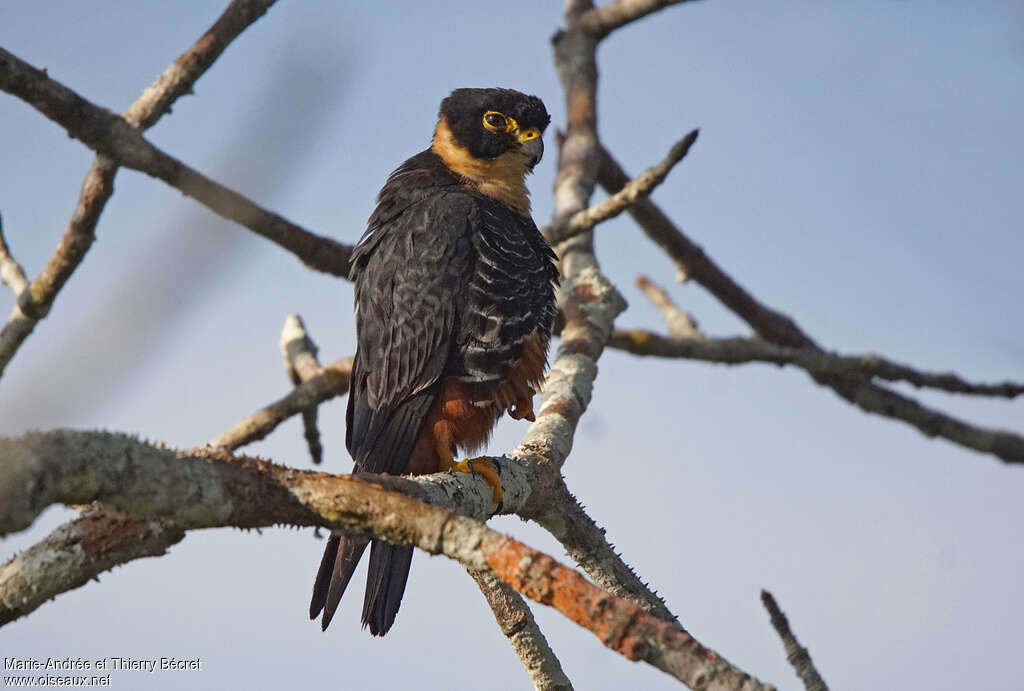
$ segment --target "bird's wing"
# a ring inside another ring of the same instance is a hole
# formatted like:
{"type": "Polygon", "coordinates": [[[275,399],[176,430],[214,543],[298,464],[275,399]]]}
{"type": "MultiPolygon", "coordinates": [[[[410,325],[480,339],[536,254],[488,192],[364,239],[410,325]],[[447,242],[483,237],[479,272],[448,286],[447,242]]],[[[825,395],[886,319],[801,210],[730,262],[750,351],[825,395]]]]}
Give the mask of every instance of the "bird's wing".
{"type": "Polygon", "coordinates": [[[477,217],[477,207],[467,195],[438,190],[407,207],[371,229],[357,255],[356,289],[358,344],[348,408],[346,444],[358,467],[369,472],[401,473],[448,364],[453,344],[452,336],[474,260],[471,228],[477,217]]]}

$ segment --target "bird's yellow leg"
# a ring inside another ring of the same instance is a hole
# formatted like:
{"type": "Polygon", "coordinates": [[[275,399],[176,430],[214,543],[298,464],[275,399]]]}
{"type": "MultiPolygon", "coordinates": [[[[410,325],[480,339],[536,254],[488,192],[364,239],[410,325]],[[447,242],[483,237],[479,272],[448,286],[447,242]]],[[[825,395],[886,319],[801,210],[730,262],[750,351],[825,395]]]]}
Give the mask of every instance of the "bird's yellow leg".
{"type": "Polygon", "coordinates": [[[491,460],[485,456],[472,459],[464,459],[458,462],[454,461],[453,455],[445,443],[437,442],[437,451],[440,458],[440,470],[467,473],[478,474],[482,476],[492,489],[492,502],[499,505],[503,498],[503,490],[500,479],[491,460]]]}

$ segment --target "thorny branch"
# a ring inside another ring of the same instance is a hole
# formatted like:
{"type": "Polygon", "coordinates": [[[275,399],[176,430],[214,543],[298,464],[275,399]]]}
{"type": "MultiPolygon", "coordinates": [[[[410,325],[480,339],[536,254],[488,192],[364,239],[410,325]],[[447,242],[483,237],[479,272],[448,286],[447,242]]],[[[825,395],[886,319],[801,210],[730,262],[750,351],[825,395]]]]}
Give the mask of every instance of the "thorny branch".
{"type": "MultiPolygon", "coordinates": [[[[445,554],[469,569],[488,572],[534,600],[550,606],[599,637],[606,646],[631,660],[643,660],[695,688],[749,690],[770,688],[729,665],[680,628],[646,613],[638,606],[604,592],[552,558],[492,530],[479,521],[425,503],[356,477],[300,471],[252,458],[237,458],[221,453],[174,452],[116,434],[63,431],[31,433],[16,439],[0,439],[0,455],[8,460],[0,470],[0,535],[25,528],[51,503],[77,504],[100,501],[137,519],[166,521],[181,530],[230,526],[252,528],[275,525],[318,526],[415,546],[433,554],[445,554]],[[34,486],[36,491],[26,496],[19,489],[34,486]]],[[[26,594],[15,591],[0,591],[0,620],[11,621],[26,594]]],[[[0,583],[8,583],[12,561],[0,568],[0,583]]]]}
{"type": "MultiPolygon", "coordinates": [[[[98,154],[83,182],[81,194],[73,214],[52,257],[38,278],[30,284],[29,290],[16,290],[17,304],[0,334],[0,375],[38,322],[48,313],[58,293],[84,258],[95,238],[95,227],[106,204],[113,193],[113,184],[117,166],[102,154],[98,154]]],[[[176,59],[140,96],[121,116],[128,124],[143,131],[154,125],[179,97],[192,92],[193,86],[233,40],[268,10],[275,0],[234,0],[192,47],[176,59]]],[[[0,50],[0,60],[8,54],[0,50]]]]}

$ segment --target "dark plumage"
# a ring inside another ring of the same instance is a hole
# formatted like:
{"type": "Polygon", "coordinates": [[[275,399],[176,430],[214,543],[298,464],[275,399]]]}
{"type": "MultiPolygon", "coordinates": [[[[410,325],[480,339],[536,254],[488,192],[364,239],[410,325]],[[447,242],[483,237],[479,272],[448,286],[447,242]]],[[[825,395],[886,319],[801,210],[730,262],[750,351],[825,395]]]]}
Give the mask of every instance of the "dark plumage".
{"type": "MultiPolygon", "coordinates": [[[[348,400],[346,444],[358,471],[423,474],[450,467],[454,453],[483,444],[497,420],[507,409],[514,418],[532,418],[532,396],[542,377],[549,334],[555,314],[554,287],[558,277],[554,254],[531,221],[524,177],[542,156],[541,134],[550,120],[540,99],[504,89],[458,89],[442,102],[432,147],[408,160],[389,177],[353,257],[358,344],[348,400]]],[[[413,550],[373,540],[362,619],[373,635],[384,635],[394,622],[406,583],[413,550]]],[[[323,612],[322,626],[326,629],[367,542],[332,534],[316,578],[310,610],[311,619],[323,612]]]]}

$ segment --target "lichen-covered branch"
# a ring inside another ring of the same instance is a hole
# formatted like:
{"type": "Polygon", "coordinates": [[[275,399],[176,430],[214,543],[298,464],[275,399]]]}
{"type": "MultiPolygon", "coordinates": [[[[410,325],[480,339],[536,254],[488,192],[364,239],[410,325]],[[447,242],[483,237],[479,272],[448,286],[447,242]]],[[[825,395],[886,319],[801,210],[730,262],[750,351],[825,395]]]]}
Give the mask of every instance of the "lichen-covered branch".
{"type": "MultiPolygon", "coordinates": [[[[321,368],[317,359],[317,348],[306,331],[304,323],[299,315],[291,314],[286,317],[280,340],[280,347],[285,361],[286,373],[293,384],[297,386],[320,374],[321,368]]],[[[318,404],[314,404],[301,412],[304,430],[304,435],[313,463],[319,465],[322,461],[322,446],[317,424],[318,404]]]]}
{"type": "Polygon", "coordinates": [[[69,135],[121,166],[129,167],[161,180],[203,204],[216,213],[253,231],[295,255],[310,268],[347,278],[352,247],[326,237],[317,235],[260,206],[242,195],[204,176],[151,144],[125,119],[95,105],[7,51],[0,49],[0,88],[20,98],[66,129],[69,135]]]}
{"type": "MultiPolygon", "coordinates": [[[[63,431],[27,434],[17,439],[0,439],[0,456],[7,460],[0,468],[0,535],[26,528],[45,507],[54,503],[77,504],[99,501],[136,519],[168,521],[181,530],[229,526],[251,528],[275,525],[318,526],[410,545],[457,560],[468,569],[488,571],[532,599],[552,607],[598,636],[606,646],[630,659],[644,661],[676,677],[694,689],[769,689],[728,663],[677,626],[650,615],[636,605],[606,593],[552,558],[488,528],[481,522],[417,500],[361,478],[296,470],[253,458],[236,458],[224,453],[174,452],[118,434],[63,431]]],[[[0,591],[0,603],[19,601],[18,592],[0,591]]]]}
{"type": "Polygon", "coordinates": [[[663,161],[645,171],[640,176],[624,185],[619,191],[597,204],[575,213],[567,223],[555,228],[544,228],[545,236],[552,245],[558,245],[571,238],[591,229],[598,224],[617,216],[634,204],[650,195],[665,179],[674,166],[684,158],[697,138],[699,131],[695,129],[673,145],[663,161]]]}
{"type": "Polygon", "coordinates": [[[827,686],[816,669],[806,648],[802,647],[791,630],[787,618],[781,610],[770,592],[762,589],[761,594],[762,602],[769,614],[772,625],[783,642],[788,660],[805,686],[806,691],[829,691],[827,686]]]}
{"type": "Polygon", "coordinates": [[[629,565],[625,563],[608,540],[605,533],[587,513],[568,489],[560,477],[553,489],[536,495],[545,498],[547,508],[538,507],[530,517],[546,528],[563,546],[569,556],[596,583],[609,592],[636,604],[646,611],[666,621],[677,622],[676,617],[669,609],[663,599],[642,580],[629,565]]]}
{"type": "Polygon", "coordinates": [[[509,641],[538,691],[572,691],[572,684],[565,674],[557,657],[550,647],[525,601],[519,593],[488,571],[469,570],[468,572],[477,584],[489,605],[502,632],[509,641]]]}
{"type": "MultiPolygon", "coordinates": [[[[78,203],[53,255],[38,278],[32,282],[28,291],[18,291],[18,304],[0,334],[0,374],[39,321],[45,317],[58,293],[84,258],[95,238],[95,227],[112,192],[117,166],[103,155],[97,155],[83,182],[78,203]]],[[[234,0],[196,43],[174,61],[140,96],[122,115],[126,122],[142,131],[154,125],[180,96],[190,93],[195,83],[216,60],[231,42],[269,9],[276,0],[234,0]]]]}
{"type": "Polygon", "coordinates": [[[168,548],[184,538],[184,531],[167,521],[136,519],[106,508],[95,507],[85,515],[59,527],[41,542],[16,555],[0,566],[0,626],[30,613],[53,597],[84,585],[115,566],[145,557],[162,556],[168,548]]]}

